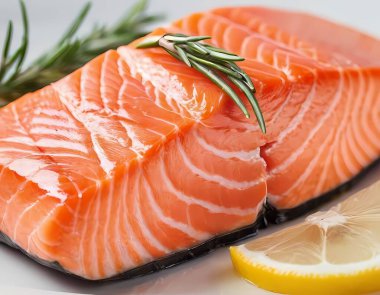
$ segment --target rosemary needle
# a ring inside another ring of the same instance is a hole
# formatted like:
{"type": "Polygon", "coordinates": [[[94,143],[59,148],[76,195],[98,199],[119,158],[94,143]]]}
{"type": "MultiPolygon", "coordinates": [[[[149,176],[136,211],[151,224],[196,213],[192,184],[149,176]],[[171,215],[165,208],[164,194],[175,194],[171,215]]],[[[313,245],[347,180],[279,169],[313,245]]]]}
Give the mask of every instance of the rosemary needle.
{"type": "Polygon", "coordinates": [[[246,117],[250,117],[249,112],[240,97],[226,81],[226,79],[230,80],[237,88],[241,90],[249,102],[256,117],[262,133],[266,133],[266,126],[262,112],[255,96],[256,91],[251,79],[235,62],[244,61],[244,58],[220,48],[199,42],[212,38],[208,36],[189,36],[182,34],[167,34],[162,36],[151,36],[146,38],[136,46],[139,48],[143,48],[160,47],[175,58],[185,63],[187,66],[192,67],[206,76],[229,96],[241,110],[246,117]]]}
{"type": "Polygon", "coordinates": [[[24,0],[19,0],[21,8],[23,27],[23,35],[20,46],[16,49],[12,55],[10,52],[13,34],[13,26],[12,21],[9,22],[6,33],[1,57],[0,68],[0,106],[7,104],[25,93],[39,89],[53,82],[77,69],[93,58],[106,51],[127,44],[136,39],[146,34],[145,27],[159,19],[161,17],[154,15],[145,15],[147,0],[137,0],[137,2],[115,25],[110,27],[100,26],[95,27],[89,34],[81,38],[77,37],[77,33],[89,12],[92,4],[89,3],[85,5],[60,39],[50,50],[34,61],[27,67],[23,67],[29,43],[29,24],[24,0]]]}

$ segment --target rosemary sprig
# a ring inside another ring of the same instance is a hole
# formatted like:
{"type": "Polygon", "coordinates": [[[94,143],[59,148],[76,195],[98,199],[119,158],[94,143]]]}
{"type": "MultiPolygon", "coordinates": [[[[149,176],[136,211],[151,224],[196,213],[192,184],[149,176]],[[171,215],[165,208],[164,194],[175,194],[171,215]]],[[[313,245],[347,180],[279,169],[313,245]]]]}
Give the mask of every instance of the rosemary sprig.
{"type": "Polygon", "coordinates": [[[0,105],[4,105],[25,93],[38,89],[55,81],[80,67],[93,58],[109,49],[113,49],[129,43],[137,38],[146,34],[145,27],[161,18],[156,15],[146,16],[145,12],[147,4],[147,0],[140,0],[113,26],[109,27],[101,26],[97,26],[87,35],[81,38],[77,38],[77,33],[89,11],[91,6],[90,3],[86,4],[72,23],[56,45],[33,62],[27,67],[23,67],[29,43],[29,29],[27,13],[24,0],[20,0],[23,25],[23,34],[22,41],[19,47],[10,55],[13,31],[13,24],[10,20],[9,22],[3,47],[0,65],[0,105]]]}
{"type": "Polygon", "coordinates": [[[208,36],[189,36],[181,34],[167,34],[162,36],[156,36],[148,37],[138,44],[136,48],[145,48],[160,47],[177,59],[185,63],[186,65],[195,69],[206,76],[225,92],[235,103],[242,111],[248,119],[250,115],[241,98],[234,90],[227,81],[228,80],[244,93],[250,104],[258,121],[258,123],[263,133],[266,133],[266,125],[259,105],[255,96],[256,91],[250,77],[235,63],[244,60],[242,57],[219,48],[199,42],[212,38],[208,36]]]}

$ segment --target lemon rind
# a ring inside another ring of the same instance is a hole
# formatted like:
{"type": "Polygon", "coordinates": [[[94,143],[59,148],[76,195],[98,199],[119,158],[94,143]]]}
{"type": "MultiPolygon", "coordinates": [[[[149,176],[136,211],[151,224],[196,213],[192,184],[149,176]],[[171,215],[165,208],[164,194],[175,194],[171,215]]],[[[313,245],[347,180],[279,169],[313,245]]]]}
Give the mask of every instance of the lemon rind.
{"type": "Polygon", "coordinates": [[[261,288],[275,292],[285,294],[360,294],[372,292],[380,289],[380,268],[376,267],[370,267],[366,269],[354,272],[345,270],[345,266],[342,264],[340,273],[327,273],[325,274],[313,272],[298,272],[291,268],[286,271],[284,269],[280,270],[276,268],[277,262],[272,260],[271,265],[258,263],[247,257],[246,252],[241,250],[242,246],[230,248],[231,257],[236,271],[247,280],[261,288]]]}

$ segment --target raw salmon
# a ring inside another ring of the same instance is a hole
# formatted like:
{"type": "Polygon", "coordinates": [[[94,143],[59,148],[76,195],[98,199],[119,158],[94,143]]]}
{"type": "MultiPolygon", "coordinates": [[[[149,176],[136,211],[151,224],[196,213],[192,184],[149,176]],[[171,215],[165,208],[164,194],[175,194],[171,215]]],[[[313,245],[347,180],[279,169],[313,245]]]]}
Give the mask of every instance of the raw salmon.
{"type": "Polygon", "coordinates": [[[255,119],[246,119],[238,108],[217,86],[199,73],[173,58],[161,49],[135,49],[135,43],[103,54],[69,76],[37,92],[28,94],[0,110],[0,176],[2,187],[0,194],[0,229],[7,241],[41,262],[53,264],[70,273],[91,280],[110,278],[122,273],[139,274],[180,262],[188,250],[207,245],[208,249],[218,246],[216,237],[233,232],[232,240],[243,235],[240,229],[259,224],[268,204],[280,211],[294,209],[346,183],[377,159],[380,154],[380,41],[359,32],[310,15],[253,7],[219,9],[191,15],[153,32],[157,35],[168,32],[212,36],[211,43],[247,58],[240,65],[251,77],[257,89],[257,95],[267,126],[267,134],[262,134],[255,119]],[[159,260],[149,269],[143,265],[159,260]]]}

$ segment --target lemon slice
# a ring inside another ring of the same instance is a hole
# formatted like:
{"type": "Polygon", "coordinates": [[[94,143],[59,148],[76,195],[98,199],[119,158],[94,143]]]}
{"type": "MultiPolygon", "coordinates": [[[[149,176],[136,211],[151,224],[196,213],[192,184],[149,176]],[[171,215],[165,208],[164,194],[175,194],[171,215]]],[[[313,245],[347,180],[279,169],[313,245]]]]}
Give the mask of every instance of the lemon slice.
{"type": "Polygon", "coordinates": [[[256,285],[264,289],[280,293],[291,294],[362,294],[380,290],[380,181],[372,186],[356,194],[328,211],[316,213],[310,216],[301,224],[287,228],[276,233],[247,243],[243,245],[229,248],[235,269],[245,278],[256,285]]]}

